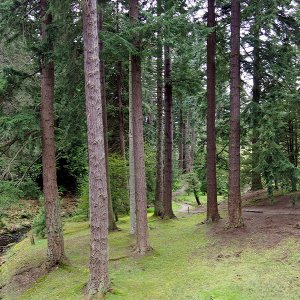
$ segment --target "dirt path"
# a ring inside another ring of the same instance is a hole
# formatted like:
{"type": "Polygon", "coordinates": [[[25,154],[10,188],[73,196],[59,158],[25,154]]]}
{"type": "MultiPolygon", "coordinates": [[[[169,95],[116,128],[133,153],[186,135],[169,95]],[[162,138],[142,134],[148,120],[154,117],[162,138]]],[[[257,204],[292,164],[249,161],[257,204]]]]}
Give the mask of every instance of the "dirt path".
{"type": "Polygon", "coordinates": [[[185,183],[179,190],[172,192],[172,196],[173,200],[177,197],[185,193],[188,187],[185,183]]]}
{"type": "Polygon", "coordinates": [[[180,208],[175,212],[186,215],[191,214],[189,215],[195,214],[204,213],[206,212],[206,208],[203,206],[197,206],[197,207],[190,205],[186,203],[178,202],[175,201],[176,204],[180,206],[180,208]]]}
{"type": "Polygon", "coordinates": [[[186,184],[185,184],[178,190],[172,193],[172,197],[174,202],[175,203],[181,207],[175,212],[182,214],[196,214],[205,212],[205,208],[202,206],[200,206],[196,207],[186,203],[176,201],[176,197],[177,197],[185,193],[187,189],[188,188],[186,184]]]}
{"type": "MultiPolygon", "coordinates": [[[[274,197],[274,204],[271,204],[270,200],[266,197],[260,198],[263,193],[257,193],[259,196],[259,200],[254,202],[252,198],[247,195],[243,199],[244,206],[242,210],[245,227],[234,229],[226,229],[227,221],[227,217],[221,220],[210,228],[209,234],[218,238],[220,242],[225,244],[232,243],[237,243],[244,247],[269,248],[274,246],[288,238],[300,238],[300,203],[296,203],[295,207],[292,206],[291,199],[291,195],[287,195],[274,197]]],[[[222,205],[221,210],[226,211],[226,203],[222,205]]]]}

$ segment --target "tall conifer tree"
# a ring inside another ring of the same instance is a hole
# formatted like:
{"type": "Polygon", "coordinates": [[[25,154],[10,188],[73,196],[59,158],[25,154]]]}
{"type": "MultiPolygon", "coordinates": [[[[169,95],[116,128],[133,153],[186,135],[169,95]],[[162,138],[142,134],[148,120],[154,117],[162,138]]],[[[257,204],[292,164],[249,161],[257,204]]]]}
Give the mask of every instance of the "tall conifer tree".
{"type": "MultiPolygon", "coordinates": [[[[141,66],[141,58],[139,54],[141,47],[141,39],[137,36],[134,38],[133,45],[138,53],[131,56],[132,93],[132,117],[133,121],[132,125],[133,133],[133,143],[134,165],[135,187],[136,215],[136,229],[137,237],[136,252],[139,254],[145,254],[150,249],[148,239],[147,205],[146,183],[145,174],[144,149],[143,126],[142,95],[141,66]]],[[[135,26],[139,19],[139,0],[130,0],[130,8],[129,12],[132,25],[135,26]]]]}
{"type": "Polygon", "coordinates": [[[96,0],[85,0],[83,4],[83,26],[84,60],[85,86],[88,138],[89,172],[89,187],[90,221],[91,232],[90,241],[90,259],[89,263],[90,275],[87,294],[91,300],[104,294],[108,289],[109,285],[108,266],[108,206],[107,183],[106,169],[105,148],[105,141],[103,127],[103,115],[101,101],[101,90],[98,33],[97,22],[97,5],[96,0]]]}
{"type": "MultiPolygon", "coordinates": [[[[56,155],[54,129],[54,61],[44,52],[41,59],[41,107],[40,112],[41,120],[42,142],[42,154],[43,176],[43,189],[45,200],[46,222],[46,226],[48,245],[48,262],[51,267],[62,263],[65,257],[64,250],[64,245],[61,221],[60,218],[60,204],[58,195],[56,165],[56,155]]],[[[47,49],[48,52],[53,51],[53,43],[49,34],[49,27],[52,22],[52,16],[48,11],[48,0],[40,0],[41,38],[44,45],[43,49],[47,49]]]]}
{"type": "MultiPolygon", "coordinates": [[[[216,47],[216,33],[214,28],[213,31],[208,35],[207,42],[207,100],[208,104],[207,113],[207,221],[217,221],[220,217],[218,212],[217,193],[216,166],[216,130],[215,126],[216,104],[216,96],[215,92],[216,86],[216,67],[215,63],[216,47]]],[[[213,28],[215,25],[215,0],[208,0],[208,17],[207,24],[209,28],[213,28]]]]}
{"type": "Polygon", "coordinates": [[[229,188],[228,203],[229,227],[239,227],[243,225],[241,210],[241,201],[240,178],[240,0],[231,0],[231,43],[230,66],[230,127],[229,150],[229,188]]]}

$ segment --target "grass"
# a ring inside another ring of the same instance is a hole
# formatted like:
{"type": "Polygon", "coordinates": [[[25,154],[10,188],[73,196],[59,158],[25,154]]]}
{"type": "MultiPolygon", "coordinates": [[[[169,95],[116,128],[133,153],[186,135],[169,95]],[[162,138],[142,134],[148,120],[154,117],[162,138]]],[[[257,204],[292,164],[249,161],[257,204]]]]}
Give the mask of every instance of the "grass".
{"type": "MultiPolygon", "coordinates": [[[[194,206],[198,205],[197,204],[193,193],[185,193],[181,195],[180,195],[175,198],[175,201],[179,202],[183,202],[190,205],[194,206]]],[[[199,198],[202,205],[207,203],[207,195],[201,194],[203,193],[198,193],[199,198]]],[[[222,195],[218,195],[217,198],[218,202],[220,203],[224,201],[226,197],[227,196],[222,195]]]]}
{"type": "MultiPolygon", "coordinates": [[[[184,299],[207,300],[256,300],[260,299],[269,300],[287,300],[300,299],[299,258],[299,248],[298,241],[287,239],[281,244],[270,249],[255,249],[241,245],[238,240],[227,245],[221,244],[215,236],[210,236],[208,229],[210,225],[195,226],[204,219],[204,215],[193,215],[189,217],[180,217],[174,220],[164,221],[149,217],[150,237],[151,246],[155,249],[151,255],[139,259],[130,257],[110,262],[110,275],[113,291],[105,299],[112,300],[122,299],[131,300],[151,300],[184,299]],[[241,256],[234,255],[242,250],[241,256]]],[[[72,265],[57,269],[41,279],[22,295],[15,299],[11,292],[5,299],[35,300],[50,299],[82,300],[82,290],[88,279],[89,228],[86,222],[76,223],[70,222],[65,224],[65,242],[67,255],[72,265]]],[[[45,258],[46,240],[38,240],[36,246],[30,245],[30,240],[26,239],[10,250],[7,262],[1,270],[2,281],[6,281],[21,266],[40,262],[45,258]]],[[[118,258],[130,254],[129,246],[135,244],[129,233],[129,220],[127,216],[120,220],[119,226],[123,231],[111,233],[109,238],[110,246],[110,258],[118,258]]]]}

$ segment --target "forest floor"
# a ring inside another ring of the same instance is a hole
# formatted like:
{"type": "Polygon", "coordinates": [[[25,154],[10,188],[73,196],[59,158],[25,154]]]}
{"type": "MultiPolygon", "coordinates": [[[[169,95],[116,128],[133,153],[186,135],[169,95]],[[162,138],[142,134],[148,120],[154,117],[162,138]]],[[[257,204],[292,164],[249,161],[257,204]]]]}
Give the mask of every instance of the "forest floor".
{"type": "MultiPolygon", "coordinates": [[[[243,216],[246,226],[242,228],[226,230],[226,202],[220,203],[219,207],[223,219],[216,224],[205,224],[205,207],[195,208],[183,201],[175,202],[177,220],[163,221],[152,217],[149,210],[150,243],[154,250],[147,257],[135,258],[131,252],[134,240],[129,234],[129,217],[122,218],[118,225],[123,231],[111,233],[109,237],[110,245],[110,274],[112,285],[112,291],[105,299],[147,300],[184,299],[207,300],[287,300],[300,299],[300,214],[300,202],[292,206],[291,195],[277,195],[272,205],[263,191],[247,194],[243,198],[243,216]]],[[[46,249],[46,240],[37,240],[32,246],[28,237],[10,249],[6,255],[6,262],[0,269],[0,283],[3,292],[2,299],[38,300],[47,299],[68,299],[73,300],[82,299],[82,290],[88,278],[89,228],[88,222],[70,222],[66,221],[64,227],[66,253],[70,261],[70,265],[59,268],[40,278],[28,289],[24,292],[26,280],[31,269],[38,268],[45,259],[46,249]]]]}

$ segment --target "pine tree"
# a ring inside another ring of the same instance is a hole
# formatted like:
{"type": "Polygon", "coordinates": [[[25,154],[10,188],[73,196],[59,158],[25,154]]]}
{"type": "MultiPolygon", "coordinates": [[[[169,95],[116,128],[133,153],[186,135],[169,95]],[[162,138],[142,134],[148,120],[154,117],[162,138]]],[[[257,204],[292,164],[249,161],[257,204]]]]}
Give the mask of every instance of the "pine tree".
{"type": "Polygon", "coordinates": [[[229,188],[228,203],[229,227],[239,227],[243,226],[241,207],[240,175],[240,0],[231,0],[231,42],[230,65],[230,131],[229,154],[229,188]]]}
{"type": "MultiPolygon", "coordinates": [[[[136,252],[139,254],[144,254],[150,250],[148,239],[147,205],[145,173],[144,152],[143,123],[142,98],[141,66],[141,57],[137,54],[133,54],[131,58],[132,86],[132,116],[133,122],[132,126],[133,132],[133,143],[134,165],[135,187],[136,215],[136,229],[137,237],[136,252]]],[[[130,0],[130,6],[129,13],[131,20],[133,26],[138,22],[139,16],[139,0],[130,0]]],[[[138,36],[133,40],[133,45],[138,53],[140,52],[141,42],[138,36]]]]}
{"type": "Polygon", "coordinates": [[[133,108],[132,87],[132,78],[131,61],[131,57],[130,55],[129,62],[129,184],[130,218],[130,233],[135,235],[136,231],[136,211],[135,190],[135,172],[134,163],[133,142],[133,108]]]}
{"type": "Polygon", "coordinates": [[[101,100],[100,61],[99,60],[99,47],[97,21],[97,5],[96,0],[88,0],[83,3],[83,30],[84,52],[84,62],[85,84],[88,139],[89,169],[89,187],[90,219],[91,235],[90,240],[91,246],[89,267],[90,271],[90,276],[88,286],[88,294],[90,299],[103,295],[107,291],[109,286],[108,265],[108,206],[107,183],[106,169],[105,146],[105,140],[103,128],[103,116],[101,100]]]}
{"type": "MultiPolygon", "coordinates": [[[[50,267],[61,264],[65,260],[64,248],[64,244],[61,221],[60,218],[60,204],[58,195],[56,165],[56,152],[55,147],[54,124],[54,62],[44,52],[41,61],[41,107],[40,112],[41,120],[42,142],[43,185],[43,190],[45,199],[46,225],[48,245],[48,262],[50,267]]],[[[49,51],[53,51],[53,45],[51,38],[48,34],[48,29],[52,22],[52,17],[48,10],[48,0],[41,0],[40,5],[41,29],[41,37],[42,41],[49,51]]]]}
{"type": "MultiPolygon", "coordinates": [[[[212,30],[214,31],[210,33],[207,39],[207,99],[208,103],[207,116],[207,221],[216,222],[220,217],[218,212],[217,193],[216,164],[216,132],[215,125],[216,103],[215,88],[216,90],[216,69],[215,65],[216,45],[216,34],[215,29],[212,30]]],[[[215,0],[208,0],[208,19],[207,24],[209,28],[214,28],[215,23],[215,0]]]]}
{"type": "MultiPolygon", "coordinates": [[[[107,121],[106,97],[105,84],[105,63],[102,57],[103,53],[103,42],[99,38],[99,45],[100,67],[100,74],[101,96],[102,109],[103,119],[103,123],[104,141],[105,149],[106,171],[107,183],[108,205],[108,227],[109,231],[113,231],[118,230],[115,220],[112,203],[111,192],[109,172],[108,157],[109,156],[108,149],[108,139],[107,134],[108,130],[107,121]]],[[[103,0],[97,0],[98,9],[97,10],[98,30],[100,34],[103,30],[103,0]]]]}
{"type": "Polygon", "coordinates": [[[165,70],[164,74],[165,78],[165,97],[164,108],[165,118],[164,125],[165,123],[164,134],[164,174],[163,181],[164,185],[163,196],[163,218],[171,219],[175,217],[172,207],[172,146],[173,142],[172,127],[172,92],[171,69],[171,53],[170,46],[165,45],[165,60],[164,62],[165,66],[165,70]]]}
{"type": "MultiPolygon", "coordinates": [[[[162,116],[163,108],[163,82],[162,73],[163,69],[162,64],[162,44],[160,41],[161,37],[159,30],[157,41],[157,100],[156,137],[157,141],[156,148],[156,185],[154,207],[154,216],[162,216],[163,214],[163,166],[162,137],[163,115],[162,116]]],[[[157,2],[157,15],[160,16],[162,9],[161,1],[159,0],[157,2]]]]}

